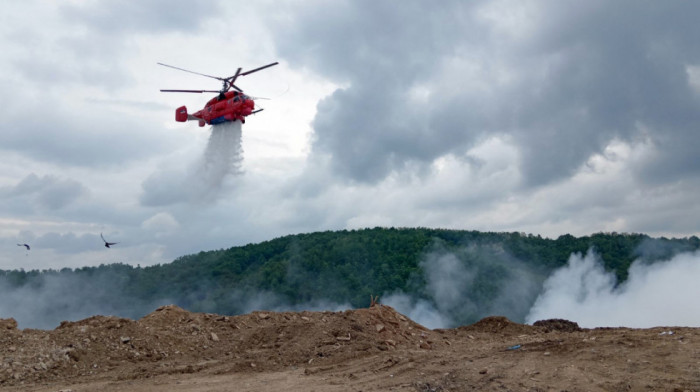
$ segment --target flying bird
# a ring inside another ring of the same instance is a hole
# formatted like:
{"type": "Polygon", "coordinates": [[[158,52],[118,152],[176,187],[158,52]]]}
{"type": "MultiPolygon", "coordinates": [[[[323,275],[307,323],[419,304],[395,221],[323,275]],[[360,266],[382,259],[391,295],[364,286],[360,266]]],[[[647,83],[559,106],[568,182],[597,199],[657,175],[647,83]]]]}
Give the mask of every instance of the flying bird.
{"type": "Polygon", "coordinates": [[[100,234],[102,239],[105,243],[105,245],[103,245],[107,248],[110,248],[111,244],[112,245],[118,244],[118,242],[107,242],[104,238],[102,234],[102,233],[100,234]]]}
{"type": "Polygon", "coordinates": [[[24,243],[25,244],[17,244],[17,246],[23,246],[27,249],[25,250],[30,250],[30,246],[28,244],[24,243]]]}

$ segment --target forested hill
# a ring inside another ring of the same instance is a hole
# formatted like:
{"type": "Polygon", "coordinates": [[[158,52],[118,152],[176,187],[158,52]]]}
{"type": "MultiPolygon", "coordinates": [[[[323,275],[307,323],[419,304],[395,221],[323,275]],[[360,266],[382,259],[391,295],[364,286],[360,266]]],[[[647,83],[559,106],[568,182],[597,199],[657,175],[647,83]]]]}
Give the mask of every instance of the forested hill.
{"type": "MultiPolygon", "coordinates": [[[[507,316],[515,320],[522,319],[541,288],[541,283],[553,270],[566,264],[571,254],[592,249],[599,254],[607,270],[613,271],[621,282],[626,278],[630,264],[636,259],[659,260],[667,259],[680,252],[696,251],[700,246],[698,237],[679,239],[654,238],[641,234],[602,233],[583,237],[564,235],[554,240],[520,233],[500,233],[420,228],[375,228],[371,229],[291,235],[260,243],[183,256],[168,264],[141,268],[130,266],[139,260],[129,260],[127,264],[115,264],[56,271],[4,271],[0,275],[0,289],[4,303],[20,296],[5,295],[21,289],[42,300],[40,310],[63,320],[74,306],[84,312],[99,312],[134,318],[140,317],[162,304],[173,303],[191,311],[237,314],[257,309],[269,310],[335,307],[368,307],[371,295],[386,296],[399,293],[414,301],[434,302],[444,300],[436,296],[441,280],[457,283],[458,294],[468,298],[471,306],[454,318],[461,323],[473,322],[485,314],[507,285],[511,285],[514,279],[531,281],[533,286],[518,299],[523,302],[509,308],[507,316]],[[461,271],[466,278],[461,282],[455,282],[456,271],[461,271]]],[[[8,306],[27,306],[20,302],[8,306]]]]}

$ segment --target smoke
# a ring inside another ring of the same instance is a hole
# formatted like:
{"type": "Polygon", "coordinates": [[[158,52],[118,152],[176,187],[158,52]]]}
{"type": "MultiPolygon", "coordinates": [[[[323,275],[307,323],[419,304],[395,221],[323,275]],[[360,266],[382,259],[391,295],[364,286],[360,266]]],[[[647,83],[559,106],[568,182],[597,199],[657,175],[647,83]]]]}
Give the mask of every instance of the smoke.
{"type": "Polygon", "coordinates": [[[697,283],[700,278],[700,253],[696,252],[679,254],[667,261],[661,261],[651,264],[637,260],[630,266],[628,278],[624,283],[618,285],[614,274],[605,270],[598,255],[589,250],[585,256],[578,254],[571,255],[566,266],[556,271],[545,281],[543,293],[538,297],[526,318],[526,322],[531,323],[539,319],[562,318],[576,322],[584,328],[621,326],[637,328],[646,328],[658,326],[679,326],[700,327],[700,287],[697,283]]]}
{"type": "Polygon", "coordinates": [[[137,319],[151,312],[159,306],[173,303],[170,299],[150,300],[146,301],[124,297],[125,287],[121,282],[126,278],[115,273],[80,275],[76,273],[39,273],[28,277],[24,285],[17,286],[10,283],[13,272],[0,272],[0,292],[0,318],[14,318],[18,323],[19,328],[52,329],[58,326],[63,320],[74,321],[79,320],[95,315],[112,315],[137,319]]]}
{"type": "Polygon", "coordinates": [[[243,282],[239,282],[242,287],[252,287],[248,289],[235,289],[225,293],[212,291],[213,282],[207,279],[200,279],[189,283],[185,293],[154,295],[150,298],[132,294],[145,282],[133,277],[138,272],[131,267],[123,265],[112,265],[101,269],[69,270],[43,272],[33,271],[27,274],[16,271],[0,271],[0,318],[14,318],[18,323],[19,328],[50,329],[56,328],[63,320],[76,321],[96,315],[108,315],[138,319],[152,312],[162,305],[175,304],[189,311],[225,314],[243,314],[261,310],[278,312],[289,311],[341,311],[353,308],[350,304],[321,299],[314,299],[300,303],[294,303],[285,296],[272,291],[256,289],[243,282]],[[215,299],[220,295],[226,295],[228,305],[215,299]]]}
{"type": "Polygon", "coordinates": [[[454,311],[457,306],[466,312],[473,311],[475,307],[466,292],[474,279],[474,271],[467,269],[466,265],[459,260],[456,255],[450,253],[444,254],[440,253],[429,253],[419,265],[426,279],[426,289],[429,299],[416,298],[400,291],[381,297],[381,303],[391,306],[414,321],[430,329],[447,327],[454,324],[454,311]]]}
{"type": "Polygon", "coordinates": [[[400,313],[405,315],[412,320],[430,329],[442,328],[446,328],[453,324],[453,320],[448,316],[441,313],[432,302],[424,299],[418,299],[401,292],[390,294],[381,298],[382,303],[392,307],[400,313]]]}
{"type": "Polygon", "coordinates": [[[148,206],[162,206],[181,202],[198,203],[209,203],[215,201],[220,195],[227,178],[242,174],[243,151],[242,146],[242,125],[240,121],[234,121],[211,126],[211,131],[206,148],[202,156],[193,164],[185,169],[184,173],[180,170],[168,168],[153,174],[142,183],[143,193],[140,198],[141,204],[148,206]]]}
{"type": "Polygon", "coordinates": [[[348,303],[339,303],[329,300],[317,299],[302,303],[292,303],[282,295],[271,291],[265,291],[253,290],[249,291],[243,290],[234,290],[229,296],[231,302],[235,305],[235,309],[228,313],[237,314],[246,314],[255,311],[264,311],[285,312],[290,311],[294,312],[307,311],[328,311],[337,312],[352,309],[352,306],[348,303]]]}
{"type": "Polygon", "coordinates": [[[473,322],[490,315],[503,315],[515,321],[522,321],[539,292],[544,275],[511,256],[497,244],[471,245],[451,252],[437,245],[419,264],[420,271],[425,280],[425,295],[421,297],[407,294],[401,291],[385,294],[381,299],[382,303],[393,307],[413,320],[428,328],[448,328],[473,322]]]}

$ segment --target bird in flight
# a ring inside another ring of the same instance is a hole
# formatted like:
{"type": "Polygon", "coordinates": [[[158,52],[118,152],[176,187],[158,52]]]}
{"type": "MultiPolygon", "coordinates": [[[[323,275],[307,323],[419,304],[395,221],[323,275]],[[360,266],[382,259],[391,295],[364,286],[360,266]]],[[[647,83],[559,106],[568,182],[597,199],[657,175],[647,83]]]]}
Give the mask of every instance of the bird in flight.
{"type": "Polygon", "coordinates": [[[30,250],[30,246],[28,244],[24,243],[25,244],[17,244],[17,246],[23,246],[27,249],[25,250],[30,250]]]}
{"type": "Polygon", "coordinates": [[[110,248],[111,244],[112,245],[118,244],[118,242],[107,242],[104,238],[102,234],[102,233],[100,234],[102,239],[105,243],[105,245],[103,245],[107,248],[110,248]]]}

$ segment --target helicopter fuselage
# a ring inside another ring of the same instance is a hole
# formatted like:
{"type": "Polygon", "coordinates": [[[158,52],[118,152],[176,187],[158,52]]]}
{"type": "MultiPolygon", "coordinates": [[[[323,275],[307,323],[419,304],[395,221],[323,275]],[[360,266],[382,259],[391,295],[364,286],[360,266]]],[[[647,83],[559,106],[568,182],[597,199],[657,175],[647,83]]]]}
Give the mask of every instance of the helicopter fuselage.
{"type": "Polygon", "coordinates": [[[185,106],[176,109],[176,121],[183,122],[190,120],[198,120],[201,127],[207,124],[214,125],[226,122],[239,121],[245,124],[245,117],[253,113],[255,108],[253,99],[244,94],[237,91],[230,91],[222,93],[208,101],[203,109],[189,115],[185,106]]]}

